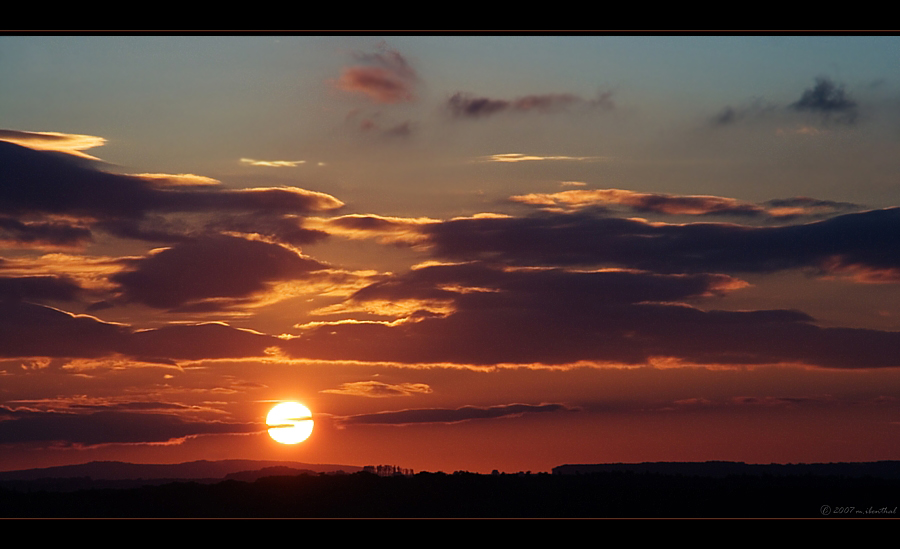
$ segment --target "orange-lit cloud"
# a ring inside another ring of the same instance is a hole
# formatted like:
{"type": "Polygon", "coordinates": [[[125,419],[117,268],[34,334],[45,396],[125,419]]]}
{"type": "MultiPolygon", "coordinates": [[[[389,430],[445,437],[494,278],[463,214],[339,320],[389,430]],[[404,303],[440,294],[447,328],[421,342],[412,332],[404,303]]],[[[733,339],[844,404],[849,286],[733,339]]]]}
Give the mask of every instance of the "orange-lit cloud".
{"type": "Polygon", "coordinates": [[[520,153],[505,153],[501,154],[496,154],[482,157],[481,161],[510,163],[526,161],[598,161],[606,160],[606,157],[586,157],[564,156],[548,156],[528,155],[520,153]]]}
{"type": "Polygon", "coordinates": [[[185,312],[215,311],[237,313],[236,307],[243,307],[246,315],[252,309],[301,295],[330,296],[346,296],[367,284],[376,273],[372,271],[357,272],[334,269],[305,256],[295,249],[264,240],[223,235],[207,235],[139,256],[117,258],[81,256],[57,253],[34,258],[0,259],[0,299],[25,299],[34,303],[52,304],[61,301],[89,303],[89,310],[95,311],[130,302],[185,312]],[[143,281],[133,288],[135,278],[143,281]]]}
{"type": "Polygon", "coordinates": [[[373,215],[351,214],[343,216],[327,218],[311,217],[305,219],[305,226],[311,229],[324,231],[332,235],[353,239],[363,239],[376,238],[384,243],[403,243],[414,244],[424,239],[419,229],[423,225],[441,222],[439,220],[425,217],[419,218],[407,218],[373,215]]]}
{"type": "Polygon", "coordinates": [[[358,382],[344,383],[337,389],[330,389],[322,390],[321,393],[326,393],[380,398],[402,396],[410,396],[414,394],[427,394],[432,392],[431,387],[423,383],[411,383],[389,384],[376,381],[362,381],[358,382]]]}
{"type": "Polygon", "coordinates": [[[798,196],[784,199],[774,199],[761,203],[769,215],[775,218],[787,219],[804,216],[814,217],[821,216],[828,216],[863,209],[860,205],[851,203],[817,199],[809,197],[798,196]]]}
{"type": "Polygon", "coordinates": [[[659,356],[678,360],[683,364],[800,364],[837,368],[900,367],[896,349],[900,342],[900,333],[875,330],[818,327],[810,316],[791,310],[724,311],[706,310],[688,304],[741,286],[725,275],[665,275],[628,271],[567,271],[559,269],[506,269],[476,264],[426,266],[400,276],[383,278],[347,298],[356,303],[411,299],[443,299],[452,303],[453,311],[440,315],[421,309],[393,322],[343,320],[303,324],[297,336],[279,337],[217,323],[171,325],[143,330],[25,302],[0,302],[0,355],[7,357],[56,357],[95,358],[121,356],[163,364],[212,359],[262,357],[417,364],[495,365],[499,364],[560,365],[590,362],[624,365],[650,364],[659,356]]]}
{"type": "MultiPolygon", "coordinates": [[[[9,169],[0,174],[0,212],[8,235],[51,228],[42,222],[130,239],[132,245],[161,240],[165,247],[124,257],[92,258],[61,254],[0,259],[0,354],[7,358],[24,358],[41,370],[37,357],[73,360],[126,360],[173,365],[193,360],[237,359],[350,361],[412,365],[439,364],[491,367],[498,365],[655,364],[665,360],[682,365],[800,364],[838,368],[897,367],[898,334],[886,331],[820,327],[810,315],[791,309],[716,311],[714,299],[747,286],[736,274],[802,269],[894,282],[900,262],[893,236],[900,208],[837,215],[850,204],[801,197],[753,204],[717,196],[664,194],[608,189],[521,195],[512,200],[550,210],[529,215],[479,214],[445,220],[356,214],[324,217],[344,205],[336,196],[292,187],[232,189],[194,175],[116,175],[64,156],[0,141],[0,159],[9,169]],[[330,235],[413,245],[429,259],[400,273],[350,272],[303,254],[297,245],[322,241],[330,235]],[[315,298],[284,323],[295,331],[281,336],[220,323],[175,324],[163,319],[132,321],[118,309],[115,323],[95,315],[110,308],[163,311],[220,320],[237,311],[252,319],[260,307],[305,294],[315,298]],[[724,214],[777,217],[784,225],[760,227],[727,223],[661,223],[613,216],[615,208],[672,215],[724,214]],[[833,216],[822,221],[790,224],[800,214],[833,216]]],[[[360,382],[324,390],[369,395],[407,390],[403,386],[360,382]]],[[[552,158],[499,154],[493,160],[520,161],[552,158]]]]}
{"type": "Polygon", "coordinates": [[[360,93],[377,103],[394,103],[409,102],[415,100],[414,90],[418,80],[417,73],[408,62],[405,57],[395,50],[383,46],[378,53],[370,54],[356,54],[356,59],[363,64],[344,68],[339,78],[335,83],[336,88],[353,93],[360,93]]]}
{"type": "Polygon", "coordinates": [[[81,288],[99,293],[113,289],[115,285],[108,280],[109,276],[122,270],[120,258],[101,256],[92,256],[63,253],[50,253],[31,258],[27,257],[8,258],[0,260],[0,275],[11,277],[28,277],[51,276],[61,279],[72,280],[81,288]]]}
{"type": "Polygon", "coordinates": [[[900,283],[900,266],[892,267],[875,267],[857,263],[850,263],[840,256],[834,256],[823,261],[820,267],[825,277],[834,278],[847,279],[857,283],[871,284],[900,283]]]}
{"type": "Polygon", "coordinates": [[[132,174],[136,177],[161,185],[184,186],[202,186],[221,185],[220,181],[209,177],[192,174],[165,174],[143,173],[141,174],[132,174]]]}
{"type": "Polygon", "coordinates": [[[767,201],[761,205],[724,197],[705,195],[676,195],[660,193],[645,193],[619,189],[580,189],[549,193],[534,193],[512,196],[511,201],[549,209],[574,210],[612,205],[623,206],[640,213],[653,213],[669,215],[722,215],[787,219],[804,216],[825,216],[860,209],[855,204],[800,197],[767,201]]]}
{"type": "Polygon", "coordinates": [[[25,146],[34,149],[61,152],[88,159],[97,160],[96,158],[81,151],[104,145],[107,141],[103,138],[95,136],[52,132],[36,132],[0,129],[0,140],[25,146]]]}
{"type": "Polygon", "coordinates": [[[869,330],[818,327],[809,315],[793,310],[722,311],[701,309],[687,303],[744,287],[744,283],[723,275],[663,275],[631,271],[569,271],[558,269],[501,269],[480,264],[430,266],[380,280],[350,296],[350,303],[410,300],[447,300],[452,306],[451,312],[440,314],[421,308],[401,322],[328,322],[303,325],[301,336],[284,342],[282,348],[287,355],[330,360],[398,361],[408,363],[450,362],[479,365],[510,363],[569,364],[584,360],[624,364],[647,364],[660,357],[682,360],[682,364],[804,364],[842,368],[900,366],[892,347],[900,343],[900,333],[869,330]],[[495,291],[459,291],[455,288],[489,288],[495,291]]]}
{"type": "Polygon", "coordinates": [[[296,160],[292,161],[284,160],[257,160],[246,158],[241,158],[239,163],[257,167],[296,167],[307,162],[304,160],[296,160]]]}
{"type": "Polygon", "coordinates": [[[553,193],[535,193],[513,196],[510,200],[531,205],[563,207],[569,209],[577,209],[600,205],[614,204],[628,206],[637,211],[653,212],[674,215],[700,215],[725,212],[733,214],[738,213],[749,214],[762,213],[762,208],[753,204],[743,203],[734,199],[712,196],[680,196],[664,194],[645,193],[616,189],[595,189],[593,190],[572,190],[553,193]]]}

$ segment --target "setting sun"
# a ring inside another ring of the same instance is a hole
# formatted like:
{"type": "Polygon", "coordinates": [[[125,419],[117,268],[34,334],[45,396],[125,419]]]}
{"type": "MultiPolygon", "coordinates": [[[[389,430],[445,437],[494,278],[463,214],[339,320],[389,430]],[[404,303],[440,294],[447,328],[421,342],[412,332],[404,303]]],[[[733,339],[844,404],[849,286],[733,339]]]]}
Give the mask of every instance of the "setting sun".
{"type": "Polygon", "coordinates": [[[272,408],[267,415],[266,422],[269,427],[268,431],[273,440],[283,444],[296,444],[302,442],[308,438],[313,430],[314,422],[311,416],[311,411],[305,406],[297,402],[281,402],[272,408]]]}

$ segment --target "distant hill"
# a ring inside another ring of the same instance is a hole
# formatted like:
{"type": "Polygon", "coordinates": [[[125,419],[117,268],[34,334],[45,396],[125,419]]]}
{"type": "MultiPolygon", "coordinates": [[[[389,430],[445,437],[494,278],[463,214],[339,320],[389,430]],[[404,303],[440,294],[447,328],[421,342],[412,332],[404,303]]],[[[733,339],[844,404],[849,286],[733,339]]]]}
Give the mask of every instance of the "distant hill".
{"type": "Polygon", "coordinates": [[[247,460],[231,460],[211,461],[202,460],[177,464],[141,464],[113,461],[96,461],[83,464],[0,472],[0,481],[19,481],[47,479],[89,478],[93,480],[143,480],[160,479],[178,480],[223,479],[228,475],[270,468],[284,468],[278,474],[298,474],[303,471],[314,473],[334,473],[340,471],[352,473],[362,470],[362,467],[343,465],[321,464],[311,464],[283,461],[247,460]],[[285,473],[286,470],[296,471],[293,473],[285,473]]]}
{"type": "MultiPolygon", "coordinates": [[[[280,466],[275,466],[271,467],[265,467],[261,469],[244,471],[229,474],[225,476],[225,480],[235,480],[243,482],[253,482],[261,478],[276,476],[293,476],[305,474],[314,475],[318,473],[310,469],[299,469],[294,467],[280,466]]],[[[353,471],[348,471],[344,470],[345,473],[350,473],[353,471]]]]}
{"type": "Polygon", "coordinates": [[[715,461],[705,462],[661,462],[563,465],[553,468],[552,473],[556,475],[579,475],[597,473],[624,472],[721,478],[733,475],[774,476],[801,476],[805,475],[824,476],[834,476],[856,478],[868,477],[890,479],[900,479],[900,461],[854,462],[800,464],[748,464],[741,462],[715,461]]]}

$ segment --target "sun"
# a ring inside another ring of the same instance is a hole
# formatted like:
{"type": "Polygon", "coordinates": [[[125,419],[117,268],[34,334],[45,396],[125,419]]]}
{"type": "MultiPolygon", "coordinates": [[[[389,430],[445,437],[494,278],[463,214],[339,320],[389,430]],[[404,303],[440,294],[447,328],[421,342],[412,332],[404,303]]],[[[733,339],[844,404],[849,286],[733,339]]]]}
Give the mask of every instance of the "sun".
{"type": "Polygon", "coordinates": [[[266,422],[269,427],[268,432],[272,439],[283,444],[296,444],[304,441],[309,437],[313,429],[314,423],[311,412],[307,407],[297,402],[281,402],[273,407],[269,412],[266,418],[266,422]]]}

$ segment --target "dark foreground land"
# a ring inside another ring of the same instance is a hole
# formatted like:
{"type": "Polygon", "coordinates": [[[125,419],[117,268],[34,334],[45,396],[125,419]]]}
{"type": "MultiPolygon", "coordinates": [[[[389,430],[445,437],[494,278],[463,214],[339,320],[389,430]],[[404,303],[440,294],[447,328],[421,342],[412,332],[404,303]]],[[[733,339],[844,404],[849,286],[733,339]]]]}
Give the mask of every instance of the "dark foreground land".
{"type": "Polygon", "coordinates": [[[380,477],[370,473],[267,476],[251,481],[227,480],[210,483],[184,481],[125,488],[98,488],[54,491],[27,484],[0,487],[0,517],[88,517],[295,518],[466,518],[606,518],[625,517],[648,518],[897,518],[900,501],[900,479],[867,476],[736,474],[713,476],[626,471],[564,475],[528,474],[419,473],[412,476],[380,477]]]}

